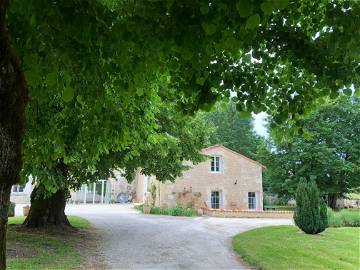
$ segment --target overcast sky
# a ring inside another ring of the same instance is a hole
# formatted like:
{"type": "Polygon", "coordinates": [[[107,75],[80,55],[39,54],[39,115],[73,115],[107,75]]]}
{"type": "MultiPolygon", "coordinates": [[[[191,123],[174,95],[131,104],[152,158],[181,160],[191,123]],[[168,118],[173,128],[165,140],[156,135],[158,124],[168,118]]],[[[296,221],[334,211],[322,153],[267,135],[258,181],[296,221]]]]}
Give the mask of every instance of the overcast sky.
{"type": "Polygon", "coordinates": [[[268,137],[268,133],[266,127],[265,128],[266,122],[266,113],[262,112],[258,114],[253,114],[254,124],[254,129],[256,133],[262,136],[268,137]]]}

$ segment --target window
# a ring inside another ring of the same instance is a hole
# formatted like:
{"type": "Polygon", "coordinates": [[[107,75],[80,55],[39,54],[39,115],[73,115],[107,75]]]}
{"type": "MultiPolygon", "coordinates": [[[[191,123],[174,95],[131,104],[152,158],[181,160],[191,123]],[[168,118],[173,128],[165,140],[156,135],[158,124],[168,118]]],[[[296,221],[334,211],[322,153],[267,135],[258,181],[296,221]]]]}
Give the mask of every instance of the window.
{"type": "Polygon", "coordinates": [[[248,208],[251,209],[256,209],[256,193],[254,192],[248,192],[248,208]]]}
{"type": "Polygon", "coordinates": [[[22,193],[24,190],[25,185],[13,185],[12,190],[13,193],[22,193]]]}
{"type": "Polygon", "coordinates": [[[221,203],[221,197],[220,199],[221,194],[220,191],[212,191],[211,194],[211,208],[215,209],[219,209],[221,204],[220,201],[221,203]]]}
{"type": "Polygon", "coordinates": [[[214,156],[213,158],[212,156],[211,163],[211,172],[220,172],[221,170],[220,166],[221,162],[220,157],[218,156],[214,156]]]}

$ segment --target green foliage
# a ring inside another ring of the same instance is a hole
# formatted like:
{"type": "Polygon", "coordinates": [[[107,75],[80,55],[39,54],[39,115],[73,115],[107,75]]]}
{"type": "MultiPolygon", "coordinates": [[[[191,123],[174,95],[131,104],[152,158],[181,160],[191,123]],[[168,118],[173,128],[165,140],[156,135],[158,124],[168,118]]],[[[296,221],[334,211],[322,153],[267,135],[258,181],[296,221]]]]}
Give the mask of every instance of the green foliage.
{"type": "Polygon", "coordinates": [[[355,209],[351,210],[345,209],[338,211],[334,211],[330,208],[327,209],[328,226],[331,227],[360,227],[360,211],[359,209],[355,209]]]}
{"type": "Polygon", "coordinates": [[[8,217],[14,217],[15,215],[15,203],[11,202],[10,201],[8,212],[8,217]]]}
{"type": "Polygon", "coordinates": [[[359,34],[357,28],[359,21],[360,5],[358,1],[290,1],[285,0],[271,1],[267,0],[251,1],[218,1],[210,3],[206,1],[124,1],[103,0],[95,1],[59,1],[55,3],[43,0],[20,1],[11,1],[8,21],[14,44],[20,54],[33,99],[41,100],[48,95],[57,96],[64,92],[64,100],[69,101],[81,94],[85,100],[104,97],[101,87],[112,78],[118,92],[141,96],[148,96],[151,83],[158,74],[167,75],[170,86],[178,90],[177,105],[187,112],[193,112],[200,108],[207,109],[221,97],[229,97],[238,104],[239,111],[252,112],[264,111],[273,115],[275,124],[291,117],[295,119],[301,114],[310,109],[324,96],[336,97],[342,87],[346,93],[352,84],[358,89],[359,34]],[[54,79],[54,72],[59,77],[54,79]],[[299,94],[292,97],[295,92],[299,94]]]}
{"type": "MultiPolygon", "coordinates": [[[[108,177],[114,167],[125,168],[126,174],[130,179],[137,167],[142,167],[145,174],[155,174],[159,180],[174,179],[185,169],[181,162],[186,159],[200,162],[201,158],[196,152],[200,141],[195,138],[202,130],[201,126],[189,136],[187,127],[175,136],[174,125],[169,133],[162,125],[159,115],[168,109],[163,105],[158,107],[159,97],[175,114],[180,110],[191,114],[199,108],[209,109],[219,98],[230,98],[245,115],[255,112],[265,111],[273,115],[273,121],[277,123],[291,116],[295,119],[314,105],[320,97],[336,94],[340,88],[359,84],[357,73],[359,35],[356,27],[359,17],[360,5],[356,2],[339,2],[329,5],[323,3],[275,1],[219,1],[211,4],[201,1],[111,1],[56,1],[35,0],[27,1],[16,0],[11,2],[8,18],[8,27],[29,86],[30,103],[27,111],[28,131],[24,146],[25,165],[24,174],[32,174],[52,193],[64,184],[58,163],[66,164],[69,185],[77,189],[81,183],[103,177],[108,177]],[[197,147],[189,141],[183,146],[179,147],[178,138],[195,139],[197,147]],[[295,90],[299,95],[291,99],[295,90]]],[[[183,125],[187,120],[183,118],[175,123],[183,125]]]]}
{"type": "Polygon", "coordinates": [[[142,204],[138,204],[140,205],[136,205],[133,207],[137,210],[138,210],[143,213],[144,205],[142,204]]]}
{"type": "Polygon", "coordinates": [[[308,181],[303,179],[299,182],[296,194],[296,208],[294,216],[294,220],[296,225],[303,231],[308,234],[316,234],[321,232],[325,230],[328,223],[327,218],[326,207],[325,203],[321,197],[318,189],[314,181],[308,181]]]}
{"type": "MultiPolygon", "coordinates": [[[[264,177],[264,186],[272,192],[284,198],[293,198],[295,194],[297,184],[302,177],[314,179],[322,193],[337,198],[346,197],[346,194],[356,192],[360,187],[360,139],[354,134],[360,134],[360,99],[354,97],[350,98],[344,97],[334,102],[329,102],[320,107],[318,111],[314,112],[307,117],[303,118],[304,131],[308,136],[295,135],[291,138],[276,140],[268,145],[262,145],[258,152],[259,160],[263,162],[267,167],[264,177]]],[[[288,128],[288,124],[284,124],[280,131],[288,128]]]]}
{"type": "Polygon", "coordinates": [[[210,145],[220,144],[247,156],[255,159],[258,144],[261,142],[261,138],[254,133],[251,119],[243,119],[240,114],[236,109],[234,102],[227,103],[218,103],[213,111],[207,112],[200,114],[200,118],[204,119],[208,123],[214,126],[214,130],[210,137],[210,145]]]}
{"type": "MultiPolygon", "coordinates": [[[[198,215],[197,214],[197,211],[193,208],[189,207],[187,208],[179,204],[174,205],[176,206],[164,208],[153,206],[150,210],[150,214],[164,215],[177,216],[189,216],[189,217],[198,215]]],[[[140,211],[143,212],[143,205],[138,205],[140,206],[136,206],[135,208],[140,211]]]]}

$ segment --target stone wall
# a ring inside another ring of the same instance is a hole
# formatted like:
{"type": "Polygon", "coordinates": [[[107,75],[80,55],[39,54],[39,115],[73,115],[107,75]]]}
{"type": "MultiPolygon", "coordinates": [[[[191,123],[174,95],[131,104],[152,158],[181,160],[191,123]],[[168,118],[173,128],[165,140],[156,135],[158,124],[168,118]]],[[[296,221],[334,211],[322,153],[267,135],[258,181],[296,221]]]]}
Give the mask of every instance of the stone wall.
{"type": "Polygon", "coordinates": [[[204,215],[215,217],[237,218],[293,218],[294,212],[292,211],[264,211],[242,210],[236,210],[214,209],[210,209],[202,208],[204,215]]]}
{"type": "Polygon", "coordinates": [[[185,163],[193,168],[184,172],[182,177],[178,178],[173,182],[158,183],[160,193],[159,197],[160,201],[158,205],[165,207],[175,205],[178,201],[178,194],[191,190],[191,192],[201,194],[199,205],[203,206],[206,205],[211,206],[211,191],[220,191],[222,199],[220,208],[231,209],[240,209],[244,210],[248,209],[248,192],[255,192],[257,197],[257,210],[263,210],[262,172],[263,166],[260,164],[240,154],[221,146],[213,146],[203,150],[204,154],[210,156],[217,156],[221,157],[221,172],[213,173],[210,169],[210,158],[206,161],[196,165],[189,163],[185,163]]]}

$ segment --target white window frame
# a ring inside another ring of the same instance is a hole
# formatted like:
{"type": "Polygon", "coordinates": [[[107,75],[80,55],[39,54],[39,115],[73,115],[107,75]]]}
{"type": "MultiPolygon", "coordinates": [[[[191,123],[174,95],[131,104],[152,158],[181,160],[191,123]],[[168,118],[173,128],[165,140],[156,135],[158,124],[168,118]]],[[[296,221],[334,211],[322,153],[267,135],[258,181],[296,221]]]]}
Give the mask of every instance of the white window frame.
{"type": "Polygon", "coordinates": [[[255,192],[248,192],[248,209],[251,210],[257,210],[257,193],[255,192]],[[252,195],[254,196],[249,196],[252,195]],[[250,207],[251,206],[253,207],[250,207]]]}
{"type": "Polygon", "coordinates": [[[214,209],[222,209],[223,202],[222,199],[222,191],[220,190],[212,190],[210,196],[210,207],[214,209]],[[212,196],[213,192],[217,192],[218,194],[218,208],[213,208],[212,200],[212,196]]]}
{"type": "Polygon", "coordinates": [[[222,171],[222,160],[221,156],[212,156],[211,158],[210,165],[210,169],[211,173],[221,173],[222,171]]]}
{"type": "Polygon", "coordinates": [[[12,190],[11,190],[13,194],[23,194],[25,190],[26,185],[23,185],[17,184],[12,186],[12,190]],[[22,186],[22,190],[20,191],[21,186],[22,186]]]}

